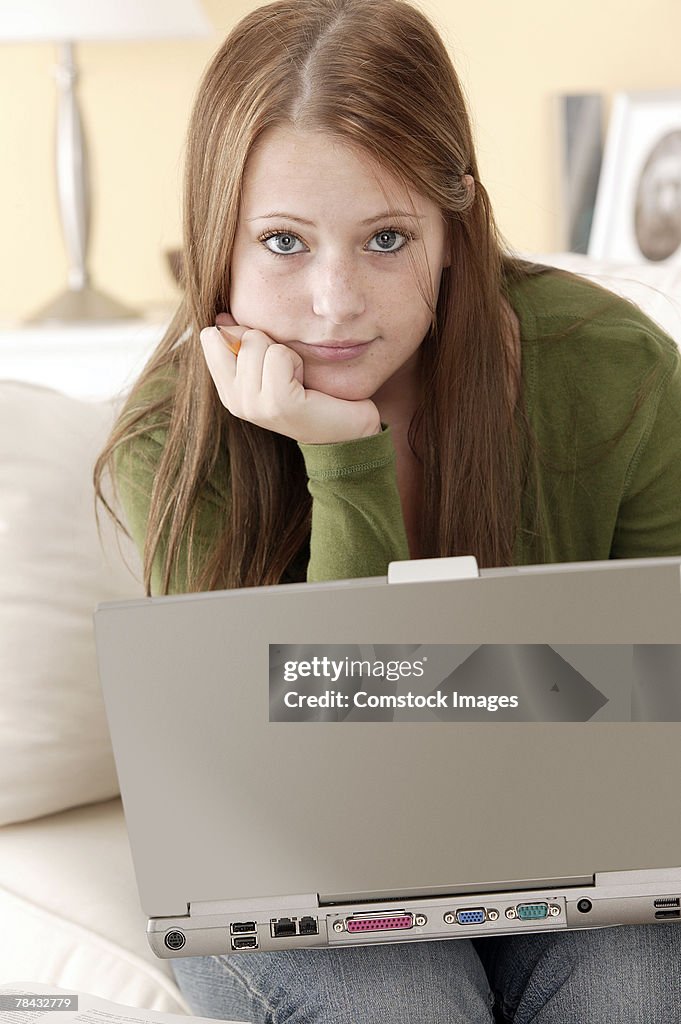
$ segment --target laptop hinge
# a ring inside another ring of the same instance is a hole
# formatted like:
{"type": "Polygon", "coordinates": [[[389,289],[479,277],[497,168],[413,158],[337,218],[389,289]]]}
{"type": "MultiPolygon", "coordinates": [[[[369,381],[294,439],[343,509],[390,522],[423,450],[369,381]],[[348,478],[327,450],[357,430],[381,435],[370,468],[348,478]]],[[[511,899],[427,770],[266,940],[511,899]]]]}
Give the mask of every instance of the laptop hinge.
{"type": "Polygon", "coordinates": [[[479,578],[480,574],[475,555],[419,559],[390,562],[388,568],[388,583],[428,582],[435,581],[448,581],[479,578]]]}
{"type": "Polygon", "coordinates": [[[579,888],[595,884],[593,874],[580,876],[558,877],[541,879],[505,880],[492,883],[465,883],[458,886],[440,886],[427,889],[421,888],[353,893],[319,894],[319,907],[353,903],[370,903],[393,902],[412,899],[439,899],[469,895],[479,895],[503,892],[528,891],[542,889],[553,889],[571,887],[579,888]]]}

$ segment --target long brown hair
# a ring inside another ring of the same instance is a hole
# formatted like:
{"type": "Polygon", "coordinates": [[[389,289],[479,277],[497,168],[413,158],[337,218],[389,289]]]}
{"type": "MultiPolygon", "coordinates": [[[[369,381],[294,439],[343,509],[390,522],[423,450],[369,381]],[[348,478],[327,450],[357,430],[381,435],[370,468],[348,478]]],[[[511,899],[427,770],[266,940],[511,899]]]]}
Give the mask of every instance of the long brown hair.
{"type": "Polygon", "coordinates": [[[202,355],[198,332],[229,306],[230,268],[245,166],[256,140],[269,128],[282,125],[324,132],[358,149],[441,208],[451,243],[452,265],[443,270],[438,300],[428,296],[433,321],[420,350],[423,398],[410,427],[409,444],[423,466],[422,555],[476,554],[480,566],[510,565],[523,494],[530,478],[526,425],[519,388],[519,368],[509,345],[509,323],[501,301],[508,280],[543,271],[512,256],[498,234],[486,189],[480,181],[464,94],[442,40],[429,20],[406,0],[279,0],[248,13],[234,28],[212,60],[200,84],[188,131],[184,195],[184,294],[172,324],[138,380],[94,469],[95,494],[116,517],[101,491],[101,477],[120,447],[131,444],[155,422],[165,429],[164,446],[154,475],[143,555],[145,587],[150,595],[153,560],[161,559],[161,593],[167,593],[183,544],[189,553],[184,588],[190,591],[278,583],[309,540],[310,504],[301,452],[294,441],[231,416],[222,406],[202,355]],[[223,532],[198,551],[197,499],[220,466],[231,482],[223,532]],[[150,401],[148,385],[167,377],[167,388],[150,401]],[[466,187],[465,174],[473,176],[475,191],[466,187]]]}

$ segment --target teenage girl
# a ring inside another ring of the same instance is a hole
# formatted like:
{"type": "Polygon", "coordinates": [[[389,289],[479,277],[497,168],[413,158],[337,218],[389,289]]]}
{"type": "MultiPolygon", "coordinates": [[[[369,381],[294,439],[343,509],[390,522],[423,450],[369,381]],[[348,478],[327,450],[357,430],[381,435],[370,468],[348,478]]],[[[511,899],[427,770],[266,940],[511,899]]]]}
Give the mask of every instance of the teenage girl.
{"type": "MultiPolygon", "coordinates": [[[[524,262],[502,244],[478,169],[464,95],[445,46],[429,20],[405,0],[279,0],[244,16],[217,52],[201,83],[189,127],[184,202],[184,294],[171,326],[134,388],[94,472],[98,495],[104,469],[112,470],[128,529],[142,551],[148,595],[386,574],[390,560],[474,553],[480,567],[681,554],[681,366],[677,345],[633,305],[576,276],[524,262]]],[[[179,959],[171,962],[179,984],[196,1014],[247,1021],[352,1024],[480,1024],[494,1020],[528,1024],[673,1024],[681,1007],[681,926],[659,925],[481,939],[179,959]]]]}

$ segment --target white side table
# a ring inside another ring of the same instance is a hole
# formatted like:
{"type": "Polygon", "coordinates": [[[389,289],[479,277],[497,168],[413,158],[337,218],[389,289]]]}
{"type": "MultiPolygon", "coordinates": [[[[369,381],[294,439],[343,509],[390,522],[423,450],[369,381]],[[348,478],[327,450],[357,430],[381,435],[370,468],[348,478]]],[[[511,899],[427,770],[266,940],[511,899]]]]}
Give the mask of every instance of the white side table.
{"type": "Polygon", "coordinates": [[[87,400],[99,400],[114,396],[129,388],[162,338],[166,328],[166,323],[140,320],[100,325],[82,325],[0,328],[0,379],[12,379],[49,387],[74,397],[87,400]]]}

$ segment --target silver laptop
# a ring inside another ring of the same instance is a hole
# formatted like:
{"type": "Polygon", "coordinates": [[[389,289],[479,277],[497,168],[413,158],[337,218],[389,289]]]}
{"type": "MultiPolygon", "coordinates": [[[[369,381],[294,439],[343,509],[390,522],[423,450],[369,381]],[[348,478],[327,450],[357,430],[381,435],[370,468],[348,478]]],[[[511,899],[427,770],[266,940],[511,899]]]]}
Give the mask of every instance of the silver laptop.
{"type": "Polygon", "coordinates": [[[681,769],[681,558],[567,564],[477,571],[474,558],[392,563],[388,577],[252,588],[100,604],[94,614],[99,667],[142,908],[151,947],[159,958],[442,939],[644,923],[681,927],[681,817],[677,810],[681,769]]]}

